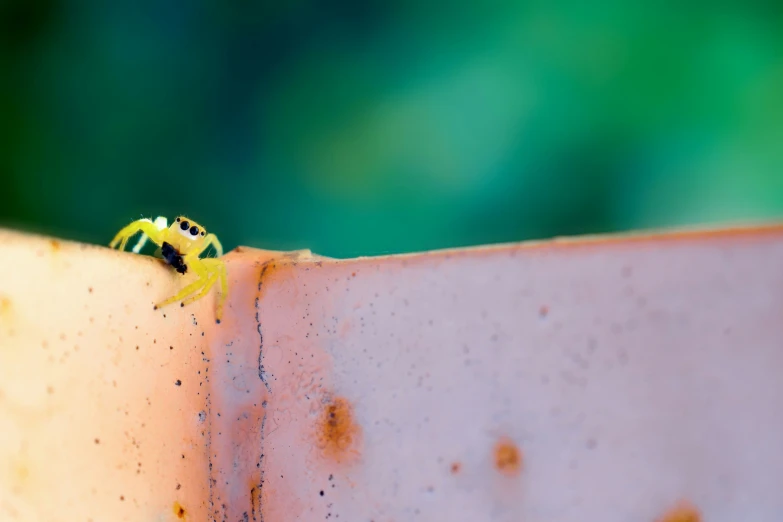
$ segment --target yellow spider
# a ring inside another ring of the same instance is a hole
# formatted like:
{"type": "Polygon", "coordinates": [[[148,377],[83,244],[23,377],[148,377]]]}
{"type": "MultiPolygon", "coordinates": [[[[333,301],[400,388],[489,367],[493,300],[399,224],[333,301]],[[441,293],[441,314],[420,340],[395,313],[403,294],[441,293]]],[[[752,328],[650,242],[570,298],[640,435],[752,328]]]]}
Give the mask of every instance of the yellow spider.
{"type": "Polygon", "coordinates": [[[130,238],[140,231],[142,236],[132,250],[137,254],[149,239],[160,247],[159,251],[162,258],[178,272],[183,275],[190,269],[197,274],[198,279],[186,286],[177,294],[155,305],[155,309],[182,300],[181,307],[194,302],[207,294],[218,279],[220,283],[220,291],[216,314],[216,322],[220,323],[223,307],[227,294],[226,270],[224,261],[218,257],[223,255],[222,245],[214,234],[207,234],[204,228],[186,217],[180,215],[169,228],[166,217],[159,217],[154,221],[145,218],[132,222],[121,230],[110,243],[110,248],[115,248],[119,243],[119,249],[124,250],[130,238]],[[216,249],[218,258],[204,258],[200,257],[210,245],[216,249]]]}

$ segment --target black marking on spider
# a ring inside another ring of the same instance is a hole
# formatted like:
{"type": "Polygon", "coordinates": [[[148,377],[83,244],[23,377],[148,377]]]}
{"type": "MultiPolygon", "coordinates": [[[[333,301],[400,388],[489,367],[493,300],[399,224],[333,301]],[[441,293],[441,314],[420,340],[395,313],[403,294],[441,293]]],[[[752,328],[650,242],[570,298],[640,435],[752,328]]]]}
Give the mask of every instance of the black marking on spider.
{"type": "Polygon", "coordinates": [[[183,261],[183,257],[172,245],[167,242],[163,242],[161,248],[161,254],[166,263],[172,266],[178,272],[184,275],[187,271],[187,266],[183,261]]]}

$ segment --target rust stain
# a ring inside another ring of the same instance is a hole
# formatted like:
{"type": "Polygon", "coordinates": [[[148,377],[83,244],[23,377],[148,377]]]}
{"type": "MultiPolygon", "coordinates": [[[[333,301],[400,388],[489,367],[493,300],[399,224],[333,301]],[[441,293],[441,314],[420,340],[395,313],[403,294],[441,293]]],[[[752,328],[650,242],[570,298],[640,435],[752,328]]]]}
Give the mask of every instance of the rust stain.
{"type": "Polygon", "coordinates": [[[173,511],[174,513],[179,519],[184,520],[186,516],[186,511],[182,505],[178,502],[175,501],[173,507],[173,511]]]}
{"type": "Polygon", "coordinates": [[[355,421],[353,408],[349,401],[341,397],[335,397],[325,404],[317,422],[317,438],[318,446],[325,456],[338,462],[357,457],[360,444],[361,428],[355,421]]]}
{"type": "Polygon", "coordinates": [[[268,259],[261,263],[259,269],[259,276],[258,280],[260,284],[265,283],[267,279],[273,276],[278,271],[282,269],[289,269],[296,266],[300,260],[302,253],[298,251],[288,252],[268,259]]]}
{"type": "Polygon", "coordinates": [[[459,462],[454,461],[451,465],[450,470],[452,474],[458,474],[461,470],[462,466],[460,462],[459,462]]]}
{"type": "Polygon", "coordinates": [[[269,261],[262,263],[260,267],[258,281],[258,290],[257,297],[259,298],[263,296],[263,290],[266,284],[282,266],[277,260],[269,260],[269,261]]]}
{"type": "Polygon", "coordinates": [[[701,522],[702,518],[700,513],[693,505],[688,502],[682,501],[661,518],[660,518],[655,522],[701,522]]]}
{"type": "Polygon", "coordinates": [[[61,245],[60,241],[53,239],[49,241],[52,251],[58,251],[60,250],[62,245],[61,245]]]}
{"type": "Polygon", "coordinates": [[[256,520],[257,507],[256,506],[257,502],[257,498],[256,487],[254,484],[250,489],[251,510],[251,514],[253,518],[253,520],[256,520]]]}
{"type": "Polygon", "coordinates": [[[267,285],[275,280],[280,280],[293,279],[296,274],[294,269],[297,265],[297,259],[299,254],[295,252],[292,253],[288,253],[278,257],[271,258],[257,264],[259,276],[258,277],[258,287],[255,297],[257,306],[259,299],[263,298],[267,285]]]}
{"type": "Polygon", "coordinates": [[[514,442],[507,438],[503,438],[496,443],[494,450],[495,467],[502,473],[508,475],[516,475],[520,472],[522,465],[522,454],[520,450],[514,442]]]}
{"type": "Polygon", "coordinates": [[[265,278],[270,277],[278,267],[278,262],[269,260],[271,261],[262,264],[260,269],[260,273],[259,280],[263,283],[265,278]]]}

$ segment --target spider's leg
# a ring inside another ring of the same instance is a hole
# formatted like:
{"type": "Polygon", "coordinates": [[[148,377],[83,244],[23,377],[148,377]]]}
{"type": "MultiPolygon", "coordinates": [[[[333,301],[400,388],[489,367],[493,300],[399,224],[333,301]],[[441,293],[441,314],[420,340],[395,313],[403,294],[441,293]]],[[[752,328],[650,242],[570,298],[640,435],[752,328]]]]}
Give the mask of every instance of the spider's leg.
{"type": "Polygon", "coordinates": [[[228,294],[227,277],[225,262],[222,260],[211,258],[203,260],[204,265],[214,270],[220,283],[220,287],[217,307],[216,312],[216,320],[218,323],[221,321],[224,304],[228,294]]]}
{"type": "MultiPolygon", "coordinates": [[[[132,250],[133,253],[139,253],[147,241],[149,236],[147,234],[143,233],[139,239],[139,240],[132,250]]],[[[167,218],[163,216],[158,216],[153,223],[159,230],[166,229],[168,225],[167,218]]]]}
{"type": "Polygon", "coordinates": [[[205,296],[212,288],[216,282],[220,281],[220,290],[218,303],[216,313],[216,322],[221,322],[223,308],[227,295],[227,275],[224,261],[215,258],[199,259],[193,253],[186,261],[187,266],[197,273],[198,278],[175,295],[155,305],[155,308],[159,308],[180,300],[183,307],[205,296]]]}
{"type": "Polygon", "coordinates": [[[203,283],[203,288],[198,292],[182,300],[182,305],[185,306],[199,299],[204,296],[209,292],[219,276],[217,274],[213,274],[207,277],[209,278],[203,283]]]}
{"type": "Polygon", "coordinates": [[[215,247],[217,257],[221,257],[223,254],[223,249],[222,245],[215,234],[210,233],[205,237],[198,255],[201,255],[211,245],[215,247]]]}
{"type": "Polygon", "coordinates": [[[189,295],[201,289],[209,280],[203,276],[199,276],[199,278],[185,287],[179,292],[173,296],[163,301],[156,304],[154,308],[161,308],[167,305],[185,298],[189,295]]]}
{"type": "Polygon", "coordinates": [[[198,278],[194,281],[185,287],[179,292],[173,296],[155,305],[156,309],[180,300],[201,289],[208,282],[211,275],[207,269],[203,265],[198,258],[192,258],[186,259],[185,264],[197,274],[198,278]]]}
{"type": "Polygon", "coordinates": [[[124,250],[129,239],[138,232],[142,232],[148,236],[151,240],[157,244],[161,244],[161,230],[159,230],[153,222],[147,219],[143,219],[132,222],[121,230],[110,243],[110,248],[115,248],[119,243],[120,247],[120,250],[124,250]]]}
{"type": "MultiPolygon", "coordinates": [[[[138,253],[147,241],[148,240],[148,236],[144,233],[142,233],[139,238],[139,239],[136,244],[132,249],[133,254],[134,253],[138,253]]],[[[122,249],[124,250],[124,245],[122,249]]]]}

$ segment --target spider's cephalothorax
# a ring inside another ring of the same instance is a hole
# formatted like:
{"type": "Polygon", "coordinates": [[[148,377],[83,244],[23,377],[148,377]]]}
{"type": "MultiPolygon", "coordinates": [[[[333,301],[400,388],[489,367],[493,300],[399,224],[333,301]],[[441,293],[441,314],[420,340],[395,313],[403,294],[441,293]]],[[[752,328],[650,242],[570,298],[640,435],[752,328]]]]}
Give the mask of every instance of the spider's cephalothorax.
{"type": "Polygon", "coordinates": [[[135,221],[124,228],[117,234],[110,244],[112,248],[119,246],[119,250],[124,250],[130,238],[138,232],[142,232],[142,236],[132,251],[138,253],[148,239],[160,247],[160,253],[165,262],[181,274],[186,274],[190,269],[197,274],[197,279],[170,298],[155,305],[155,309],[180,300],[184,306],[206,295],[216,282],[220,281],[220,293],[216,313],[216,321],[220,322],[223,307],[227,294],[227,288],[225,262],[219,258],[223,253],[222,245],[214,234],[208,234],[203,227],[185,217],[179,216],[169,228],[166,218],[160,217],[153,221],[145,218],[135,221]],[[216,250],[217,258],[203,258],[199,257],[211,246],[216,250]]]}

